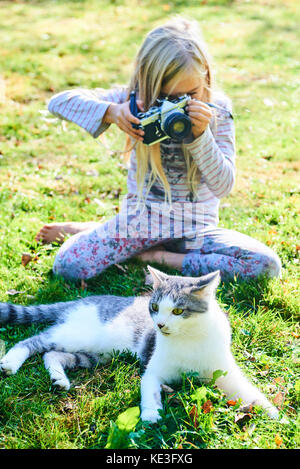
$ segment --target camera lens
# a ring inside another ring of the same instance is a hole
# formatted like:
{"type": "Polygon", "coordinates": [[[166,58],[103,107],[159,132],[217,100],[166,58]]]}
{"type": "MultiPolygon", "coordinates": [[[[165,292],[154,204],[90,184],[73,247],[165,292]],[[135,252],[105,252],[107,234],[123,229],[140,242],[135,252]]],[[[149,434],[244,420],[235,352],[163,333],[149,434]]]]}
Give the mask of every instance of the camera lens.
{"type": "Polygon", "coordinates": [[[191,130],[191,122],[189,118],[186,114],[176,112],[174,113],[170,113],[165,119],[163,125],[163,129],[166,134],[171,138],[181,141],[188,136],[191,130]]]}
{"type": "Polygon", "coordinates": [[[173,131],[177,133],[178,134],[182,133],[184,131],[185,127],[184,123],[181,121],[177,121],[173,126],[173,131]]]}

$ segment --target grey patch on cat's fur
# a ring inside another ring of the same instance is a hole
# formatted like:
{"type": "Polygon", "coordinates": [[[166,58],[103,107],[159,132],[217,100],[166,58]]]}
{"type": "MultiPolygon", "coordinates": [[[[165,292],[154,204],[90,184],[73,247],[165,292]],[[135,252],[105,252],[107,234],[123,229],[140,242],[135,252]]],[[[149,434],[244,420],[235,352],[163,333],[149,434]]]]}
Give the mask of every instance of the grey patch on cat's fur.
{"type": "Polygon", "coordinates": [[[97,365],[99,361],[99,357],[95,354],[84,352],[75,352],[77,353],[73,353],[75,360],[73,368],[84,367],[90,367],[95,366],[97,365]]]}
{"type": "MultiPolygon", "coordinates": [[[[203,278],[203,281],[196,278],[169,276],[161,281],[160,285],[154,290],[151,302],[158,303],[162,300],[163,297],[168,296],[174,301],[174,306],[185,310],[184,314],[181,316],[186,319],[195,313],[205,313],[208,308],[208,300],[192,294],[192,290],[199,287],[199,289],[208,284],[214,276],[209,275],[208,279],[203,278]]],[[[149,307],[150,314],[153,316],[157,313],[149,307]]]]}
{"type": "Polygon", "coordinates": [[[26,306],[18,305],[7,303],[0,303],[0,323],[3,324],[9,323],[12,324],[29,324],[34,323],[57,322],[60,316],[62,316],[64,311],[71,307],[75,305],[75,301],[69,301],[71,302],[57,303],[51,304],[26,306]]]}
{"type": "MultiPolygon", "coordinates": [[[[8,323],[13,324],[25,324],[50,322],[61,323],[65,321],[66,314],[69,310],[79,306],[82,304],[89,305],[87,304],[95,305],[99,311],[99,316],[102,321],[107,322],[111,320],[119,314],[123,310],[129,307],[131,308],[133,313],[135,311],[134,304],[137,298],[133,296],[127,297],[119,297],[111,295],[100,295],[102,296],[93,295],[82,299],[65,302],[50,304],[26,306],[10,304],[11,303],[0,303],[0,324],[4,324],[8,323]]],[[[146,297],[145,298],[144,302],[147,302],[146,297]]]]}
{"type": "Polygon", "coordinates": [[[8,312],[7,321],[10,323],[14,323],[16,321],[17,317],[17,313],[14,307],[14,306],[15,305],[9,304],[7,305],[8,309],[7,314],[8,312]]]}
{"type": "Polygon", "coordinates": [[[156,343],[156,332],[153,328],[153,330],[149,331],[144,339],[144,345],[143,349],[141,353],[141,360],[143,365],[146,366],[148,363],[154,351],[156,343]]]}
{"type": "Polygon", "coordinates": [[[137,348],[139,344],[143,337],[144,327],[143,328],[143,323],[142,320],[140,323],[136,322],[135,323],[135,327],[133,333],[133,346],[137,348]]]}
{"type": "Polygon", "coordinates": [[[42,353],[47,352],[51,350],[57,350],[56,344],[53,343],[49,341],[49,335],[48,330],[37,335],[24,340],[19,342],[16,346],[19,347],[24,347],[28,349],[30,355],[37,353],[42,353]]]}
{"type": "Polygon", "coordinates": [[[99,316],[102,322],[109,322],[113,319],[122,311],[128,308],[128,307],[132,308],[134,304],[135,300],[135,296],[125,297],[116,297],[112,295],[103,295],[99,296],[92,296],[85,298],[86,302],[98,306],[99,316]]]}

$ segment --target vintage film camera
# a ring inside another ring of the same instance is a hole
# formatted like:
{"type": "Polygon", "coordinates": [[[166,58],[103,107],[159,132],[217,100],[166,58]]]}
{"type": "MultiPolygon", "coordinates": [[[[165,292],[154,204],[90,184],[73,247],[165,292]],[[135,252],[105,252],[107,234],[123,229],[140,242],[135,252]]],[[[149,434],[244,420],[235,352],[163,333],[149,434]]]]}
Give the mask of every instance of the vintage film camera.
{"type": "Polygon", "coordinates": [[[191,131],[191,121],[185,110],[185,108],[190,98],[187,94],[171,101],[167,99],[157,99],[157,106],[153,106],[146,112],[139,112],[136,103],[136,93],[134,91],[130,93],[130,110],[133,115],[140,119],[141,123],[140,125],[132,124],[134,128],[138,128],[143,129],[145,133],[143,144],[151,145],[169,138],[179,141],[181,141],[189,135],[191,131]]]}
{"type": "MultiPolygon", "coordinates": [[[[157,99],[157,106],[153,106],[146,112],[139,112],[136,102],[136,91],[130,92],[130,110],[132,114],[140,119],[141,125],[132,124],[133,128],[143,129],[145,133],[143,143],[150,145],[164,140],[168,138],[181,142],[191,133],[191,121],[185,109],[188,102],[191,98],[186,94],[173,100],[163,99],[157,99]]],[[[227,110],[214,104],[206,102],[207,105],[215,110],[216,117],[221,120],[229,117],[233,119],[232,114],[227,110]]]]}

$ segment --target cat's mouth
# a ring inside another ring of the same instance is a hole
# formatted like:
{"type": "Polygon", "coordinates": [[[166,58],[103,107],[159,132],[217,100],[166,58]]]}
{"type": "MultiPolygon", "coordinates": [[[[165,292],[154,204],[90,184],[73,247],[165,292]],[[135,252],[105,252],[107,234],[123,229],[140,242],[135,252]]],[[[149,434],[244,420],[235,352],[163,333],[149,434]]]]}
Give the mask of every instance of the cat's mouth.
{"type": "Polygon", "coordinates": [[[170,333],[162,330],[159,331],[164,335],[170,335],[170,333]]]}

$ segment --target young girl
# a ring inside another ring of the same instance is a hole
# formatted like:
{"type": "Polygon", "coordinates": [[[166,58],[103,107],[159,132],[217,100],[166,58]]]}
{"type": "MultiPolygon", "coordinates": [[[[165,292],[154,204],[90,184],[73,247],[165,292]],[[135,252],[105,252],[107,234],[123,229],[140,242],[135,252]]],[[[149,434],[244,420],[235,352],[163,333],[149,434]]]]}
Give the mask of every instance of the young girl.
{"type": "Polygon", "coordinates": [[[92,90],[78,89],[63,92],[54,96],[49,103],[49,110],[55,115],[79,125],[96,138],[112,124],[116,124],[127,136],[127,144],[137,143],[131,152],[128,176],[128,193],[123,202],[121,212],[105,223],[65,223],[45,225],[35,239],[50,243],[59,237],[62,241],[66,233],[74,234],[61,247],[55,259],[53,270],[66,278],[81,279],[93,277],[111,265],[136,256],[145,261],[154,261],[167,264],[178,269],[186,276],[199,276],[219,269],[223,279],[232,279],[234,275],[244,278],[254,278],[262,274],[272,277],[280,275],[281,265],[279,258],[271,249],[250,237],[232,230],[217,227],[219,200],[230,193],[234,184],[235,170],[234,124],[230,113],[231,107],[229,99],[214,90],[210,61],[205,46],[194,23],[183,19],[179,18],[153,30],[147,36],[137,55],[133,74],[129,86],[123,88],[115,87],[109,90],[96,89],[92,90]],[[143,144],[144,130],[134,128],[131,124],[139,124],[141,120],[130,113],[129,94],[134,90],[137,94],[139,110],[145,112],[160,98],[176,98],[186,94],[191,96],[186,110],[192,124],[191,135],[181,143],[169,138],[150,146],[143,144]],[[179,206],[191,215],[189,221],[197,225],[197,231],[189,229],[178,235],[174,227],[174,220],[180,212],[179,206]],[[162,202],[172,208],[176,205],[177,209],[171,215],[160,210],[162,202]],[[226,112],[216,112],[207,103],[222,107],[226,112]],[[131,234],[119,234],[124,222],[131,234]]]}

